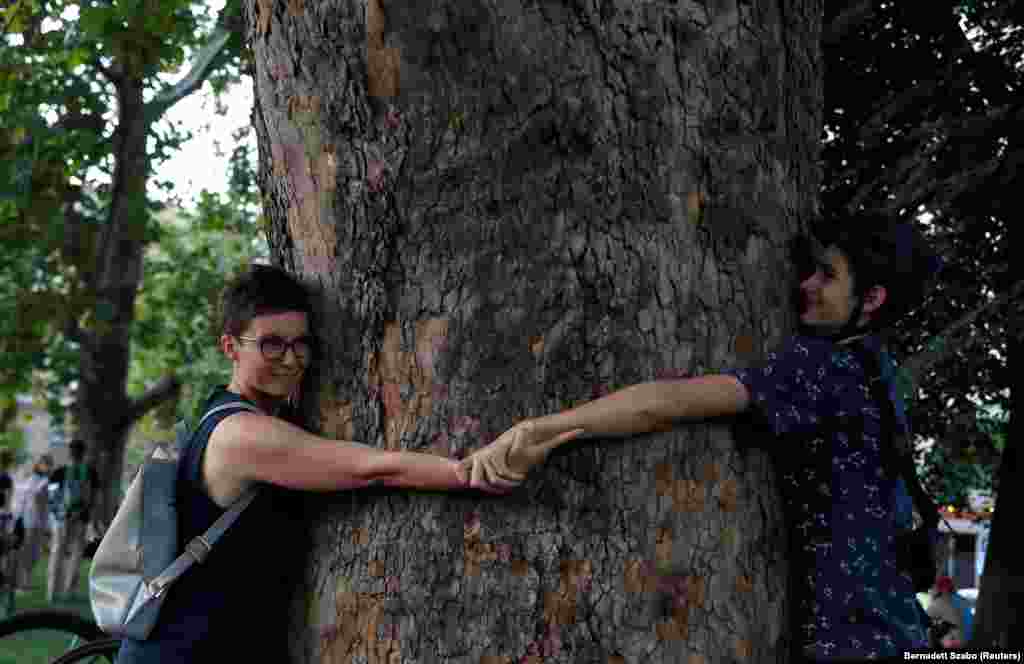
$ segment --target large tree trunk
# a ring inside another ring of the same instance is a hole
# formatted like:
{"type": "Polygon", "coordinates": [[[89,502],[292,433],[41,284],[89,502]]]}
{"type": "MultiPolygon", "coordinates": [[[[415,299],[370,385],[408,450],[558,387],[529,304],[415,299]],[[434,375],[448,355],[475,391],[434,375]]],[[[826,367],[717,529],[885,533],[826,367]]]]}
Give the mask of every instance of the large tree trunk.
{"type": "MultiPolygon", "coordinates": [[[[462,455],[525,416],[544,414],[637,381],[710,372],[754,360],[791,329],[785,240],[807,223],[815,207],[821,96],[819,41],[821,2],[796,0],[746,3],[592,3],[370,2],[277,3],[247,2],[254,61],[261,172],[274,259],[320,288],[318,329],[325,346],[304,404],[325,435],[388,447],[462,455]]],[[[304,607],[295,613],[302,662],[661,662],[788,661],[783,523],[771,468],[763,452],[738,450],[725,423],[689,425],[629,441],[585,443],[553,458],[510,498],[368,491],[336,494],[317,523],[304,607]]]]}
{"type": "Polygon", "coordinates": [[[143,80],[126,74],[113,75],[117,97],[118,116],[110,208],[97,245],[92,278],[87,287],[95,301],[86,319],[75,322],[72,332],[79,344],[80,377],[73,406],[75,435],[88,443],[87,461],[97,469],[102,487],[92,517],[107,525],[119,506],[126,439],[136,421],[161,402],[177,395],[179,384],[173,376],[159,382],[148,392],[135,399],[128,397],[127,390],[132,325],[136,298],[141,283],[147,230],[146,190],[149,168],[147,141],[150,121],[143,98],[143,80]]]}

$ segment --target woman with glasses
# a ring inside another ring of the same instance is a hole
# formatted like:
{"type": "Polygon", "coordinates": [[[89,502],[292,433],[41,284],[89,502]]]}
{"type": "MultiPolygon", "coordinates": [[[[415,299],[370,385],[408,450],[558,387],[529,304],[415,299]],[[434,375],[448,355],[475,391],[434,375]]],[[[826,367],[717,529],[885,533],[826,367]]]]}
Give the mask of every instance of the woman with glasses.
{"type": "Polygon", "coordinates": [[[227,288],[222,301],[223,328],[219,346],[232,363],[231,383],[215,391],[206,404],[206,411],[223,404],[247,402],[262,413],[228,409],[211,416],[192,435],[179,461],[179,539],[183,543],[204,532],[247,489],[259,482],[264,488],[202,562],[189,570],[170,590],[153,632],[147,641],[124,640],[118,664],[156,664],[217,661],[226,656],[231,661],[287,662],[288,613],[302,563],[295,555],[308,548],[299,501],[302,491],[354,490],[374,485],[443,491],[468,488],[468,479],[456,461],[430,454],[383,450],[355,442],[325,439],[302,429],[291,406],[305,371],[315,360],[315,346],[309,327],[310,304],[305,289],[281,269],[256,265],[227,288]]]}

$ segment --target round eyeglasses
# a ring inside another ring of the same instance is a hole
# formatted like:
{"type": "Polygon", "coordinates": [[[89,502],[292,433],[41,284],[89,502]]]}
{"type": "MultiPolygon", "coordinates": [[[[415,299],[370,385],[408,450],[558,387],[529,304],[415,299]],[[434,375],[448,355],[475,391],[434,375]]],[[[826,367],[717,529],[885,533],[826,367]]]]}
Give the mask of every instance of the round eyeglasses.
{"type": "Polygon", "coordinates": [[[289,341],[280,336],[273,335],[257,338],[240,336],[236,337],[239,341],[255,343],[263,357],[269,361],[281,361],[290,348],[296,359],[301,362],[305,363],[311,358],[313,351],[313,341],[311,337],[305,336],[289,341]]]}

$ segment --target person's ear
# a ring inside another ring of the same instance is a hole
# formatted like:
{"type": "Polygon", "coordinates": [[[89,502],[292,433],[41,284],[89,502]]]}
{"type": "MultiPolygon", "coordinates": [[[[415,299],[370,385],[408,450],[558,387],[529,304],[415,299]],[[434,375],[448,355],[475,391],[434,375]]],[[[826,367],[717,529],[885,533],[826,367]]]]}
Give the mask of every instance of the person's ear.
{"type": "Polygon", "coordinates": [[[224,334],[220,338],[220,343],[222,351],[232,362],[236,362],[238,359],[238,349],[236,340],[233,336],[224,334]]]}
{"type": "Polygon", "coordinates": [[[874,313],[884,304],[887,298],[887,290],[884,286],[876,285],[871,288],[864,296],[863,309],[864,313],[874,313]]]}

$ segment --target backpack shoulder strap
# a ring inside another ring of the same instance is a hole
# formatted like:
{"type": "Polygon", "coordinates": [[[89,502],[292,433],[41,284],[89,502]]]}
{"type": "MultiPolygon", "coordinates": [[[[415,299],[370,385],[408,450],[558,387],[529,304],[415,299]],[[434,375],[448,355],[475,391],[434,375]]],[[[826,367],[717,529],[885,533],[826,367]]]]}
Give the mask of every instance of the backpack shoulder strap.
{"type": "MultiPolygon", "coordinates": [[[[160,574],[149,582],[148,589],[155,597],[159,597],[167,587],[195,563],[203,561],[209,553],[213,546],[248,506],[260,491],[259,484],[252,486],[229,507],[204,533],[193,538],[186,546],[185,552],[180,555],[160,574]]],[[[207,418],[218,412],[231,409],[262,413],[259,409],[252,405],[244,402],[232,402],[217,406],[206,412],[197,425],[197,430],[207,418]]],[[[175,426],[179,444],[187,439],[187,432],[181,421],[175,426]]]]}
{"type": "Polygon", "coordinates": [[[879,357],[860,343],[852,345],[864,367],[867,380],[873,399],[880,409],[882,430],[883,462],[890,477],[902,479],[920,515],[928,528],[933,528],[939,523],[938,507],[921,485],[914,468],[912,455],[909,450],[899,446],[896,436],[896,422],[895,407],[881,374],[879,357]]]}

